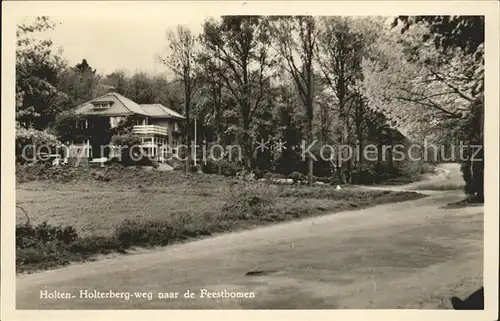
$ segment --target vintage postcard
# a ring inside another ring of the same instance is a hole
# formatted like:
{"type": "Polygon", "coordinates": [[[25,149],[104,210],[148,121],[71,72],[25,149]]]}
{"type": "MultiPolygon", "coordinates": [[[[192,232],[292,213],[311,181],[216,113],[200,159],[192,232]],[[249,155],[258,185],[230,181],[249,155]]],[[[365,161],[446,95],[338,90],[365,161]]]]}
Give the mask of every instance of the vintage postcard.
{"type": "Polygon", "coordinates": [[[344,1],[242,2],[25,1],[2,3],[2,211],[1,320],[172,319],[297,319],[498,320],[498,169],[499,3],[495,1],[344,1]]]}

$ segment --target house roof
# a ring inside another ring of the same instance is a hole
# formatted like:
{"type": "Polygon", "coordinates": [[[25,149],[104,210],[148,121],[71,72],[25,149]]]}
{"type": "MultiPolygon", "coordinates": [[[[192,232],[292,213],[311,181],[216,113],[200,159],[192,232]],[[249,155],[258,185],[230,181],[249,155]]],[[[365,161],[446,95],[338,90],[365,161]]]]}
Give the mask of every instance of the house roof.
{"type": "Polygon", "coordinates": [[[82,104],[76,108],[75,112],[80,114],[110,116],[116,116],[136,114],[158,118],[168,118],[185,119],[185,117],[174,111],[160,104],[138,104],[131,100],[115,92],[111,92],[82,104]],[[100,102],[106,103],[110,102],[112,103],[110,107],[102,110],[96,110],[93,105],[100,102]]]}
{"type": "Polygon", "coordinates": [[[112,92],[96,98],[81,105],[76,108],[75,112],[80,114],[95,115],[125,115],[138,114],[142,115],[147,116],[147,115],[138,104],[127,98],[117,93],[112,92]],[[101,110],[94,110],[94,104],[99,102],[112,102],[111,107],[101,110]]]}
{"type": "Polygon", "coordinates": [[[155,117],[159,118],[164,117],[181,119],[185,119],[185,117],[174,111],[160,104],[140,104],[141,108],[151,117],[155,117]]]}

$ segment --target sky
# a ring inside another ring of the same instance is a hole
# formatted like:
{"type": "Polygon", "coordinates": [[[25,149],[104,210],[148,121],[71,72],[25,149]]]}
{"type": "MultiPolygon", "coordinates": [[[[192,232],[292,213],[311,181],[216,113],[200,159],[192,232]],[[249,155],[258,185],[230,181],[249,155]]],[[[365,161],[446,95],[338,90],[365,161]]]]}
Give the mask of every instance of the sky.
{"type": "Polygon", "coordinates": [[[166,72],[167,68],[158,61],[158,55],[166,53],[166,32],[170,29],[175,30],[178,24],[186,25],[195,33],[201,32],[201,26],[206,16],[183,16],[151,17],[147,19],[140,17],[125,17],[117,15],[102,17],[79,17],[71,16],[51,17],[57,24],[55,29],[46,33],[42,37],[49,37],[53,42],[54,48],[63,48],[62,56],[72,65],[79,63],[85,58],[91,67],[97,69],[98,73],[103,75],[108,74],[118,69],[131,73],[137,70],[144,71],[154,74],[166,72]]]}
{"type": "Polygon", "coordinates": [[[52,39],[55,50],[61,47],[63,56],[72,66],[85,59],[100,75],[105,75],[117,70],[122,70],[130,74],[136,71],[143,71],[153,74],[169,73],[167,67],[159,63],[159,55],[166,55],[167,38],[166,34],[168,30],[175,30],[179,24],[189,27],[194,34],[199,34],[202,30],[202,24],[208,17],[215,16],[203,10],[177,10],[168,11],[160,10],[141,14],[131,11],[123,11],[124,13],[116,11],[97,11],[84,12],[80,15],[73,11],[69,14],[63,15],[51,15],[51,20],[57,23],[56,28],[39,36],[52,39]],[[190,14],[183,14],[179,12],[190,12],[190,14]]]}

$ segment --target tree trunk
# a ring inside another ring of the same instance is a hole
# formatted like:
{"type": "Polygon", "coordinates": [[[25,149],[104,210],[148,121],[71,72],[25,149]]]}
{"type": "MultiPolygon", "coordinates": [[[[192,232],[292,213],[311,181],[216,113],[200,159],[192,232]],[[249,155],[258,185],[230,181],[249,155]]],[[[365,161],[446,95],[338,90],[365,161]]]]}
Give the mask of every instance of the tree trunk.
{"type": "MultiPolygon", "coordinates": [[[[346,162],[345,172],[344,179],[345,184],[349,184],[351,183],[352,163],[352,156],[353,155],[350,154],[346,155],[348,158],[346,162]]],[[[350,141],[348,130],[348,124],[344,124],[343,129],[343,146],[347,146],[350,141]]]]}
{"type": "Polygon", "coordinates": [[[382,168],[383,162],[383,146],[384,146],[382,141],[380,138],[378,145],[377,162],[377,168],[380,170],[382,168]]]}
{"type": "Polygon", "coordinates": [[[357,166],[360,167],[363,165],[363,147],[364,149],[363,142],[363,138],[362,131],[358,126],[357,131],[358,148],[356,158],[357,162],[357,166]]]}
{"type": "Polygon", "coordinates": [[[184,133],[187,146],[187,160],[185,164],[185,168],[186,172],[189,171],[189,165],[191,158],[191,143],[190,120],[190,97],[189,88],[191,84],[190,84],[189,80],[185,80],[184,85],[184,106],[186,115],[185,132],[186,133],[184,133]]]}
{"type": "Polygon", "coordinates": [[[309,156],[308,163],[308,185],[310,185],[311,186],[313,182],[313,177],[314,161],[311,156],[310,158],[309,156]]]}
{"type": "Polygon", "coordinates": [[[389,145],[390,149],[388,151],[388,167],[391,172],[394,168],[393,157],[393,151],[392,144],[393,146],[392,136],[390,136],[389,139],[389,145]]]}
{"type": "MultiPolygon", "coordinates": [[[[308,162],[308,185],[312,185],[313,181],[313,174],[314,166],[313,162],[314,162],[313,158],[309,155],[308,162]]],[[[312,119],[309,118],[307,121],[307,137],[308,145],[312,144],[313,140],[312,125],[312,119]]]]}
{"type": "Polygon", "coordinates": [[[349,158],[348,162],[347,160],[346,168],[345,183],[347,184],[351,184],[352,170],[352,158],[349,158]]]}
{"type": "MultiPolygon", "coordinates": [[[[307,136],[308,144],[312,144],[314,139],[313,134],[313,129],[312,124],[314,115],[313,112],[312,76],[312,72],[310,70],[307,74],[307,80],[308,78],[307,87],[306,105],[307,117],[307,136]]],[[[308,164],[308,185],[312,185],[313,181],[314,161],[313,157],[309,157],[308,164]]]]}
{"type": "Polygon", "coordinates": [[[243,129],[243,149],[245,161],[245,166],[246,170],[250,170],[252,167],[252,148],[250,140],[250,116],[251,118],[250,112],[251,108],[250,101],[250,92],[247,65],[248,61],[244,58],[243,67],[243,96],[242,103],[243,129]]]}
{"type": "Polygon", "coordinates": [[[341,153],[342,139],[342,135],[340,130],[338,130],[337,133],[338,137],[337,139],[338,143],[337,150],[336,155],[337,153],[336,161],[336,165],[337,165],[336,169],[338,178],[339,179],[339,183],[342,184],[344,183],[343,170],[343,165],[341,159],[341,153]]]}
{"type": "Polygon", "coordinates": [[[484,145],[484,104],[481,100],[480,103],[481,112],[480,121],[480,138],[479,143],[481,146],[481,153],[480,151],[479,156],[481,159],[480,163],[479,161],[478,172],[479,179],[478,186],[479,186],[478,191],[478,197],[481,202],[484,202],[484,160],[484,154],[485,156],[484,150],[485,146],[484,145]]]}
{"type": "Polygon", "coordinates": [[[243,146],[242,151],[243,149],[244,165],[246,170],[250,170],[252,167],[252,148],[250,140],[249,129],[250,131],[250,124],[249,117],[246,113],[243,116],[243,131],[242,144],[243,146]]]}

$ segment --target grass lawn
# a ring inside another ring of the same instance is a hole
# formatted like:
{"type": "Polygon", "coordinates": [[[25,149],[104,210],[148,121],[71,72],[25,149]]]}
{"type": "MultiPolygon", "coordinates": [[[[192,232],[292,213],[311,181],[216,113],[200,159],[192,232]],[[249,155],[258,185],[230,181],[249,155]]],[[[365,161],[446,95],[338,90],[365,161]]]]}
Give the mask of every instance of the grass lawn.
{"type": "Polygon", "coordinates": [[[464,183],[460,183],[432,182],[428,182],[430,183],[426,183],[420,184],[413,189],[414,190],[425,190],[442,191],[455,190],[459,190],[463,189],[465,184],[464,183]]]}
{"type": "MultiPolygon", "coordinates": [[[[125,219],[140,219],[147,220],[171,218],[182,214],[210,212],[215,211],[220,204],[222,194],[215,188],[211,188],[211,193],[194,191],[184,187],[176,187],[142,188],[134,186],[123,187],[95,184],[51,186],[47,188],[43,182],[35,182],[18,186],[17,191],[17,204],[23,207],[28,213],[32,224],[37,224],[46,221],[51,224],[58,225],[73,225],[81,235],[107,235],[113,232],[114,228],[125,219]]],[[[16,222],[21,223],[25,221],[23,213],[18,210],[16,222]]]]}
{"type": "MultiPolygon", "coordinates": [[[[45,221],[54,225],[72,225],[82,236],[99,235],[108,235],[125,220],[175,220],[182,216],[198,216],[195,218],[203,220],[204,214],[220,212],[225,204],[231,200],[231,189],[246,189],[244,182],[232,188],[226,182],[215,186],[208,184],[201,184],[194,188],[188,185],[152,187],[146,188],[134,186],[116,186],[99,183],[50,185],[44,182],[32,182],[18,185],[16,194],[17,204],[23,207],[29,215],[31,223],[35,225],[45,221]]],[[[284,213],[298,213],[302,216],[309,216],[327,212],[360,208],[390,202],[417,199],[420,195],[412,193],[397,193],[385,191],[355,191],[351,189],[335,190],[331,187],[299,187],[260,185],[262,194],[276,195],[274,207],[284,213]]],[[[17,215],[17,224],[26,222],[24,214],[18,208],[17,215]]]]}
{"type": "MultiPolygon", "coordinates": [[[[99,242],[110,239],[122,244],[126,241],[127,247],[164,245],[221,232],[250,228],[261,225],[347,210],[365,208],[379,204],[416,199],[423,195],[410,192],[369,191],[350,188],[336,190],[330,186],[303,187],[270,185],[262,183],[249,183],[223,177],[200,174],[189,174],[177,172],[147,172],[134,169],[125,169],[123,173],[108,181],[91,179],[61,183],[53,179],[20,183],[16,189],[16,203],[28,212],[32,226],[46,222],[51,225],[70,226],[75,227],[79,238],[88,240],[100,236],[99,242]]],[[[18,270],[22,271],[57,266],[77,259],[82,247],[80,243],[78,249],[64,249],[73,253],[71,259],[60,261],[59,250],[50,248],[52,260],[57,258],[57,262],[40,264],[44,259],[37,256],[40,251],[31,250],[28,258],[19,259],[18,270]]],[[[23,224],[26,220],[23,212],[17,209],[17,224],[23,224]]],[[[92,241],[85,241],[85,247],[92,247],[92,241]]]]}

